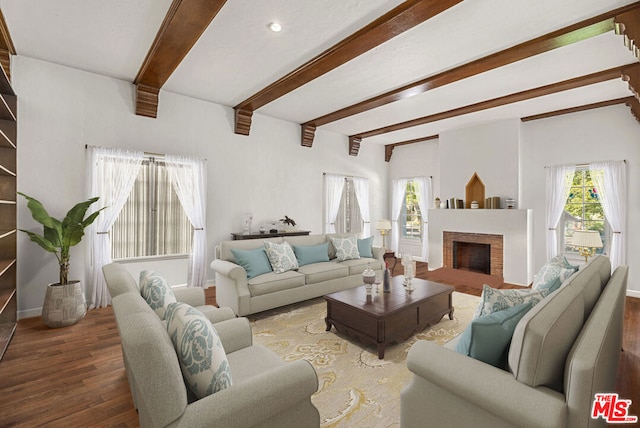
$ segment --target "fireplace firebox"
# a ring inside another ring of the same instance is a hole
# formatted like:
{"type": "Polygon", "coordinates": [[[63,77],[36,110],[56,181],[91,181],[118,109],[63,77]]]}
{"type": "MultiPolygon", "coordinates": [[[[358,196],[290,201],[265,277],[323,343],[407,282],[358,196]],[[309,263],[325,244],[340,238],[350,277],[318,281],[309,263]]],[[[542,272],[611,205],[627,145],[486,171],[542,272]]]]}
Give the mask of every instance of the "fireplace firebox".
{"type": "Polygon", "coordinates": [[[453,268],[486,274],[491,274],[491,245],[480,243],[453,241],[453,268]]]}
{"type": "Polygon", "coordinates": [[[503,235],[475,233],[443,231],[443,266],[445,267],[479,272],[503,277],[503,235]]]}

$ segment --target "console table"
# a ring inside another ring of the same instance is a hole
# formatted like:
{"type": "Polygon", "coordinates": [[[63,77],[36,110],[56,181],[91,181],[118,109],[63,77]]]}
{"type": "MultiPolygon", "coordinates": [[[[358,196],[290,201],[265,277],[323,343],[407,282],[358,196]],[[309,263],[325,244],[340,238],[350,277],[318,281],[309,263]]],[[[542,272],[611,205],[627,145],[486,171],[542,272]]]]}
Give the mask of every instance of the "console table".
{"type": "Polygon", "coordinates": [[[237,233],[231,233],[232,239],[235,240],[260,239],[276,237],[297,236],[305,236],[310,234],[310,231],[302,231],[299,230],[295,231],[284,232],[272,233],[267,232],[263,233],[253,233],[249,234],[237,233]]]}

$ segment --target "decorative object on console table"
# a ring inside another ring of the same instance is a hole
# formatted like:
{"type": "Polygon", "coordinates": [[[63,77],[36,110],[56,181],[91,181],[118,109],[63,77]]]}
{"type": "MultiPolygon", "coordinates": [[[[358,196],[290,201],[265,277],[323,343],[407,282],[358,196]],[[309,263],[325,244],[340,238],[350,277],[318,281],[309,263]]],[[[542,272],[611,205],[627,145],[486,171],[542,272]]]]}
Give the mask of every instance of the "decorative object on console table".
{"type": "Polygon", "coordinates": [[[244,218],[243,225],[243,233],[246,235],[250,235],[252,232],[252,214],[250,213],[245,213],[244,218]]]}
{"type": "Polygon", "coordinates": [[[385,238],[391,229],[391,224],[390,220],[386,219],[379,219],[377,223],[376,228],[380,233],[382,237],[383,241],[383,247],[386,251],[386,243],[385,238]]]}
{"type": "Polygon", "coordinates": [[[585,263],[588,262],[588,257],[589,257],[595,254],[596,248],[602,248],[603,246],[599,231],[593,230],[579,230],[574,232],[570,245],[577,248],[580,255],[585,257],[585,263]]]}
{"type": "Polygon", "coordinates": [[[98,197],[79,203],[69,210],[63,221],[50,217],[41,202],[22,193],[17,192],[28,201],[27,206],[31,213],[34,220],[43,225],[43,235],[22,229],[29,237],[33,241],[49,252],[54,253],[59,263],[59,283],[48,284],[42,311],[43,322],[49,327],[62,327],[71,325],[83,318],[86,313],[86,308],[84,290],[80,281],[68,281],[70,254],[70,247],[78,244],[84,235],[84,230],[93,223],[104,207],[96,211],[85,218],[86,213],[90,206],[97,201],[98,197]]]}
{"type": "Polygon", "coordinates": [[[296,222],[292,219],[285,215],[284,218],[280,219],[279,221],[286,226],[291,229],[295,229],[296,225],[296,222]]]}

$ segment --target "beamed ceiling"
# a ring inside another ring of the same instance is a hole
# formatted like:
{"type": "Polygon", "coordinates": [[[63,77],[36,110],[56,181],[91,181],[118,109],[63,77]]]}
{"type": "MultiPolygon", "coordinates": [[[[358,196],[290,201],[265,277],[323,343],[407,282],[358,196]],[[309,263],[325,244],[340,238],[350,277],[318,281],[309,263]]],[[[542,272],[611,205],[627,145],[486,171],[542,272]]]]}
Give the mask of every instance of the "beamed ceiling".
{"type": "Polygon", "coordinates": [[[240,135],[259,134],[261,129],[251,123],[256,113],[300,124],[300,144],[313,149],[316,130],[323,129],[345,135],[349,142],[349,154],[356,156],[362,144],[384,144],[387,161],[396,147],[436,138],[443,131],[512,117],[526,121],[618,104],[628,105],[630,114],[638,118],[640,79],[638,41],[640,45],[640,2],[597,0],[259,0],[58,0],[49,3],[38,0],[0,0],[0,63],[7,71],[10,54],[22,55],[129,81],[135,88],[134,113],[152,119],[162,115],[164,90],[228,106],[235,110],[235,132],[240,135]],[[271,22],[281,23],[282,31],[276,33],[267,28],[271,22]]]}

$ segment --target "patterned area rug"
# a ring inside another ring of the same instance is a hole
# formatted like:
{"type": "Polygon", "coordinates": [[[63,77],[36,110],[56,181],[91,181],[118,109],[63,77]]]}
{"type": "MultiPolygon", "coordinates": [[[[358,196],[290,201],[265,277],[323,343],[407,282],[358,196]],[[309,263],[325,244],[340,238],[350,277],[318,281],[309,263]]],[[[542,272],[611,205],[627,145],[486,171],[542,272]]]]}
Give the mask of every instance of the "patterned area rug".
{"type": "Polygon", "coordinates": [[[355,339],[337,333],[334,328],[327,333],[324,318],[326,314],[326,304],[323,297],[250,316],[255,343],[267,346],[286,361],[305,359],[315,367],[319,381],[319,390],[311,399],[320,412],[321,427],[398,427],[400,415],[400,392],[410,379],[410,373],[406,366],[406,356],[412,344],[418,340],[430,340],[441,345],[461,333],[472,318],[480,297],[453,292],[454,320],[445,317],[437,324],[415,335],[405,342],[387,346],[384,360],[378,360],[375,346],[365,346],[355,339]]]}

